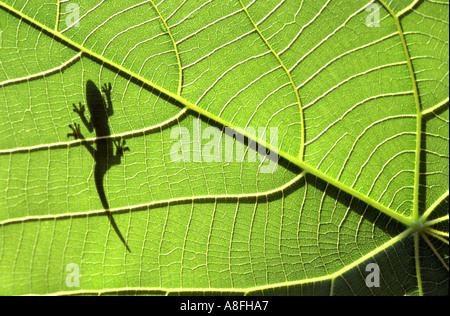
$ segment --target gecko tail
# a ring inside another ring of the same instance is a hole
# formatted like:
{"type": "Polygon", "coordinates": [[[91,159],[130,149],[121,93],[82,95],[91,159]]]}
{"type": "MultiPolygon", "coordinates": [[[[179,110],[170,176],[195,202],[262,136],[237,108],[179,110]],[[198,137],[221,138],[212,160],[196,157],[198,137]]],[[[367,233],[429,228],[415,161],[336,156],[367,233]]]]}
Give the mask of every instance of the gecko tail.
{"type": "Polygon", "coordinates": [[[100,198],[102,204],[108,216],[111,225],[114,229],[119,238],[126,248],[129,253],[131,253],[131,251],[125,239],[121,233],[119,228],[117,225],[109,208],[109,204],[108,204],[104,190],[103,183],[103,179],[100,177],[95,177],[97,188],[100,198]]]}
{"type": "Polygon", "coordinates": [[[112,214],[109,209],[106,209],[106,211],[108,215],[109,220],[116,233],[128,251],[130,254],[131,252],[131,251],[125,240],[118,227],[112,215],[112,214]]]}

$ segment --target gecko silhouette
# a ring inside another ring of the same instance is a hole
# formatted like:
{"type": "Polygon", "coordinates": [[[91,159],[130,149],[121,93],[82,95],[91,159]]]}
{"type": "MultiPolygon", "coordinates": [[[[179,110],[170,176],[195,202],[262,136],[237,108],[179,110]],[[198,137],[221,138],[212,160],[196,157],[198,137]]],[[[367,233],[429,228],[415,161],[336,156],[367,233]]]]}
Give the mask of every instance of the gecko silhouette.
{"type": "MultiPolygon", "coordinates": [[[[110,222],[116,233],[129,252],[131,252],[114,219],[110,210],[105,191],[103,182],[106,172],[114,165],[119,165],[124,152],[130,150],[125,145],[125,140],[121,139],[116,141],[112,139],[110,130],[108,117],[113,115],[113,109],[111,99],[111,84],[103,84],[102,90],[106,97],[105,99],[95,84],[89,79],[86,84],[86,98],[87,104],[90,114],[90,122],[85,118],[85,108],[80,102],[78,107],[73,103],[73,111],[77,113],[88,130],[91,132],[95,131],[96,141],[95,139],[96,149],[89,142],[81,142],[88,150],[93,157],[95,161],[94,177],[97,191],[103,207],[107,214],[110,222]],[[114,154],[114,147],[118,148],[114,154]]],[[[85,139],[81,132],[79,124],[75,123],[69,125],[73,133],[68,133],[67,137],[73,136],[76,139],[85,139]]]]}

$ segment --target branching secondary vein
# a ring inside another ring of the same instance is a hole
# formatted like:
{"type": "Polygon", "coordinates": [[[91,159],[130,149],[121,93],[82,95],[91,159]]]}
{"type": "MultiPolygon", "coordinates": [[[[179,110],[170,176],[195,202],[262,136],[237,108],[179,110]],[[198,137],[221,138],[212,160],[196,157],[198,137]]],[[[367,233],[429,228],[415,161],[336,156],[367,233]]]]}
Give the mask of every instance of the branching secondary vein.
{"type": "MultiPolygon", "coordinates": [[[[135,210],[154,207],[158,207],[167,205],[176,204],[182,202],[211,201],[216,201],[220,199],[232,200],[236,200],[252,198],[268,197],[283,191],[289,188],[302,179],[306,173],[302,172],[284,185],[278,188],[268,191],[257,193],[217,195],[209,195],[186,197],[176,198],[165,200],[155,201],[148,203],[115,208],[110,209],[111,214],[130,210],[135,210]]],[[[60,218],[67,218],[91,216],[98,214],[102,214],[105,210],[91,210],[91,211],[71,213],[66,213],[50,215],[45,215],[27,216],[19,218],[13,218],[1,221],[0,222],[0,226],[31,221],[42,220],[52,220],[60,218]]]]}

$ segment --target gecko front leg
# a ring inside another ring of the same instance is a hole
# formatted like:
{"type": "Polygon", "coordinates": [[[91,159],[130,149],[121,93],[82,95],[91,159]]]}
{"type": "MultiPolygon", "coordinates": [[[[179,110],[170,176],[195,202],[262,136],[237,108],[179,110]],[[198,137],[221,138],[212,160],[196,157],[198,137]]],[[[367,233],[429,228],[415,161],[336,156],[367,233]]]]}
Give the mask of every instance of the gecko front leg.
{"type": "Polygon", "coordinates": [[[102,92],[106,94],[104,95],[108,95],[108,94],[110,95],[112,90],[112,86],[111,83],[106,84],[106,83],[102,85],[102,92]]]}
{"type": "MultiPolygon", "coordinates": [[[[84,138],[82,134],[81,133],[80,125],[76,123],[74,123],[69,125],[69,128],[71,128],[72,132],[67,134],[67,137],[71,137],[72,136],[76,139],[82,139],[84,138]]],[[[80,117],[84,118],[83,122],[84,121],[86,120],[84,115],[85,109],[85,108],[80,102],[78,108],[73,102],[73,111],[79,115],[80,117]]]]}
{"type": "Polygon", "coordinates": [[[102,85],[101,89],[104,94],[105,94],[106,100],[104,98],[104,102],[105,108],[107,111],[108,116],[112,116],[114,113],[114,111],[112,105],[111,95],[112,87],[111,83],[106,84],[106,83],[102,85]]]}
{"type": "MultiPolygon", "coordinates": [[[[94,147],[89,143],[86,142],[84,137],[81,132],[80,124],[74,123],[73,124],[69,124],[69,127],[72,131],[72,133],[68,133],[66,137],[74,137],[76,141],[77,140],[82,140],[82,145],[84,145],[92,156],[95,157],[95,153],[96,151],[94,147]]],[[[85,110],[85,108],[80,102],[78,108],[74,103],[73,106],[74,107],[73,111],[77,113],[81,118],[83,122],[88,129],[88,130],[92,130],[93,128],[91,123],[87,121],[84,114],[85,110]]]]}
{"type": "Polygon", "coordinates": [[[84,116],[85,111],[85,107],[80,103],[82,102],[79,102],[79,107],[76,106],[74,102],[73,105],[73,111],[79,115],[82,116],[84,116]]]}
{"type": "Polygon", "coordinates": [[[79,106],[73,104],[73,112],[77,113],[80,117],[84,125],[85,125],[89,132],[93,132],[93,126],[91,121],[88,121],[85,115],[86,108],[79,101],[79,106]]]}

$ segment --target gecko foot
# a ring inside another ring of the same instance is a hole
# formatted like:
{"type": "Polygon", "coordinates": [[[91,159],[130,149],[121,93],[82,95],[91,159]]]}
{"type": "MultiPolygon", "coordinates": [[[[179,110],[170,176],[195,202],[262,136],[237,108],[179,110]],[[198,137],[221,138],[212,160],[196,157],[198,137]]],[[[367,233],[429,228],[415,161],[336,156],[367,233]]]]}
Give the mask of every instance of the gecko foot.
{"type": "Polygon", "coordinates": [[[120,139],[118,140],[114,140],[114,143],[117,149],[116,154],[116,155],[120,156],[124,156],[124,152],[126,151],[130,151],[130,149],[129,148],[125,146],[126,142],[124,139],[120,139]]]}
{"type": "Polygon", "coordinates": [[[82,139],[83,137],[81,133],[80,126],[79,124],[75,123],[74,124],[70,124],[69,127],[74,132],[67,134],[67,137],[71,137],[72,136],[76,139],[82,139]]]}
{"type": "Polygon", "coordinates": [[[112,89],[112,87],[111,83],[107,83],[109,84],[104,84],[101,89],[103,90],[101,91],[107,95],[111,93],[112,89]]]}
{"type": "Polygon", "coordinates": [[[85,108],[81,103],[80,101],[79,103],[79,107],[77,107],[74,103],[73,106],[73,111],[80,115],[80,116],[84,114],[85,110],[85,108]]]}

